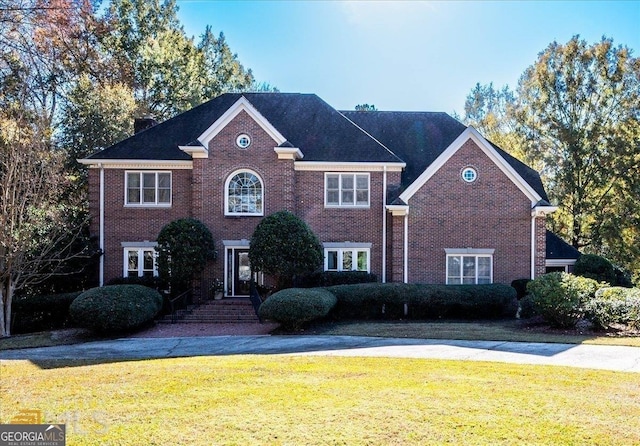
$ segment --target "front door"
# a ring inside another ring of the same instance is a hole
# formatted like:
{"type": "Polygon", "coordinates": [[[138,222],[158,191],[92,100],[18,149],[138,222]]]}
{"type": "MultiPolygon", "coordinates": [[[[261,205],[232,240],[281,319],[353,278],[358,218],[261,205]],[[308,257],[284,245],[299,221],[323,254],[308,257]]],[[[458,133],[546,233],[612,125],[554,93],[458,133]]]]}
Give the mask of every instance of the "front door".
{"type": "Polygon", "coordinates": [[[251,278],[252,277],[248,254],[248,249],[238,248],[229,248],[227,251],[227,277],[227,296],[249,296],[250,292],[251,278]]]}

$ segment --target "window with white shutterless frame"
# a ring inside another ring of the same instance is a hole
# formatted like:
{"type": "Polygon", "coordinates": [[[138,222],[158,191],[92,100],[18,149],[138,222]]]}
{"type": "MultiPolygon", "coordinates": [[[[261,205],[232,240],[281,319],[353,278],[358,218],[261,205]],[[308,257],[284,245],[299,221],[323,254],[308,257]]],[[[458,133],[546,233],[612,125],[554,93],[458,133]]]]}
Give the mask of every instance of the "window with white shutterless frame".
{"type": "Polygon", "coordinates": [[[446,284],[488,284],[493,283],[493,263],[494,249],[478,249],[467,248],[463,249],[446,249],[446,284]]]}
{"type": "Polygon", "coordinates": [[[370,272],[370,259],[371,243],[324,243],[324,271],[355,271],[370,272]]]}
{"type": "Polygon", "coordinates": [[[130,206],[151,206],[166,207],[171,206],[172,194],[172,173],[169,171],[125,171],[125,205],[130,206]]]}
{"type": "Polygon", "coordinates": [[[360,207],[365,208],[370,206],[370,173],[335,173],[327,172],[325,175],[325,207],[360,207]]]}
{"type": "Polygon", "coordinates": [[[154,277],[158,275],[157,262],[157,255],[154,245],[147,243],[143,243],[139,246],[134,246],[134,244],[127,243],[123,248],[124,257],[123,260],[123,277],[154,277]]]}

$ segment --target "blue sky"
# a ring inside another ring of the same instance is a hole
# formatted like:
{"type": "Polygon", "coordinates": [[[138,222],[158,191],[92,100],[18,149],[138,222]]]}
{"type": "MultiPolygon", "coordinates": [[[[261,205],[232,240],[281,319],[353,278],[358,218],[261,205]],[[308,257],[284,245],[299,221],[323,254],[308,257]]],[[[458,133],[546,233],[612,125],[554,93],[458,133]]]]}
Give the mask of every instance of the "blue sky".
{"type": "Polygon", "coordinates": [[[315,93],[337,109],[352,109],[359,103],[375,104],[379,110],[418,110],[462,113],[466,96],[476,83],[515,87],[521,74],[553,40],[565,44],[575,33],[592,43],[605,36],[632,49],[635,56],[640,57],[640,0],[610,1],[413,1],[406,2],[366,1],[347,2],[331,1],[230,1],[178,0],[179,16],[188,35],[199,37],[207,25],[211,25],[214,33],[224,32],[229,44],[244,65],[252,69],[257,80],[269,82],[284,92],[315,93]]]}

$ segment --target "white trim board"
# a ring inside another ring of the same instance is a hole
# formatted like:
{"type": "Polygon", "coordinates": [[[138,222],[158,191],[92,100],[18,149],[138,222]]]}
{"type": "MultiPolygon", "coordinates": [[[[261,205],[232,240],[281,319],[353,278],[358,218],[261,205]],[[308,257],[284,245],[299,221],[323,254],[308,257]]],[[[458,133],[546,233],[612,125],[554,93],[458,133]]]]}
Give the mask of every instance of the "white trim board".
{"type": "Polygon", "coordinates": [[[411,198],[440,168],[444,166],[449,159],[470,139],[483,151],[510,180],[531,200],[532,206],[540,202],[542,198],[493,147],[489,142],[472,127],[467,127],[445,150],[442,154],[438,156],[434,162],[430,164],[420,176],[400,195],[400,199],[407,203],[411,198]]]}
{"type": "Polygon", "coordinates": [[[207,149],[211,140],[235,118],[244,110],[278,145],[285,143],[286,139],[263,115],[259,113],[251,103],[243,96],[242,96],[219,118],[206,130],[196,139],[207,149]]]}

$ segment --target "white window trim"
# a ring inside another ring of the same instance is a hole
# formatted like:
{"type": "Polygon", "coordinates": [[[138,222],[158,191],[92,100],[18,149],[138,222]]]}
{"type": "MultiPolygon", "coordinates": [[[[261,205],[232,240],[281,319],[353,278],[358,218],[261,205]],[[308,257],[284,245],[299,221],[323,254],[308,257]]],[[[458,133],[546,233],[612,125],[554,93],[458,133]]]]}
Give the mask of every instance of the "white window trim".
{"type": "Polygon", "coordinates": [[[173,190],[173,180],[171,171],[160,171],[138,170],[125,170],[124,187],[124,207],[156,207],[167,208],[172,206],[173,190]],[[155,203],[143,203],[143,174],[151,174],[151,173],[155,174],[155,203]],[[128,180],[129,174],[138,174],[140,177],[140,203],[128,203],[128,180]],[[158,200],[159,196],[158,189],[158,174],[169,174],[169,186],[170,194],[168,203],[159,203],[158,200]]]}
{"type": "Polygon", "coordinates": [[[155,248],[158,244],[154,242],[144,242],[136,244],[135,242],[127,242],[121,244],[123,247],[123,277],[128,277],[129,270],[128,267],[128,254],[133,251],[138,253],[138,277],[144,277],[143,258],[143,253],[146,251],[154,251],[153,266],[153,277],[158,277],[157,252],[155,248]]]}
{"type": "MultiPolygon", "coordinates": [[[[490,283],[493,283],[494,279],[494,249],[475,249],[471,248],[459,249],[452,249],[448,248],[444,250],[446,252],[445,275],[445,283],[450,285],[449,278],[449,257],[476,257],[475,268],[475,284],[478,284],[478,265],[477,258],[481,257],[490,259],[490,283]]],[[[463,274],[463,270],[464,266],[462,261],[460,267],[460,277],[462,282],[463,274]]]]}
{"type": "Polygon", "coordinates": [[[264,216],[265,206],[266,208],[265,197],[265,183],[262,177],[256,172],[250,169],[238,169],[230,174],[225,181],[224,190],[224,215],[227,216],[241,217],[264,216]],[[239,212],[229,212],[229,186],[231,179],[241,173],[249,173],[255,176],[260,181],[261,185],[261,198],[262,208],[261,212],[257,213],[239,212]]]}
{"type": "Polygon", "coordinates": [[[342,243],[324,243],[324,271],[335,271],[339,272],[348,270],[342,270],[344,252],[352,252],[352,267],[351,271],[361,271],[357,269],[357,256],[358,252],[366,252],[367,258],[367,267],[366,272],[370,274],[371,262],[371,243],[353,243],[346,242],[342,243]],[[337,251],[337,262],[338,269],[328,269],[328,264],[329,258],[328,253],[331,251],[337,251]]]}
{"type": "Polygon", "coordinates": [[[365,209],[370,208],[371,198],[371,177],[369,172],[325,172],[324,181],[324,204],[325,208],[354,208],[365,209]],[[348,175],[353,176],[354,184],[354,204],[342,204],[342,177],[348,175]],[[333,176],[337,175],[339,188],[338,187],[339,204],[327,203],[327,192],[328,176],[333,176]],[[357,204],[357,198],[356,194],[357,188],[357,176],[362,176],[366,174],[367,180],[367,204],[357,204]]]}

